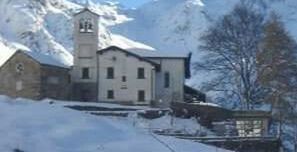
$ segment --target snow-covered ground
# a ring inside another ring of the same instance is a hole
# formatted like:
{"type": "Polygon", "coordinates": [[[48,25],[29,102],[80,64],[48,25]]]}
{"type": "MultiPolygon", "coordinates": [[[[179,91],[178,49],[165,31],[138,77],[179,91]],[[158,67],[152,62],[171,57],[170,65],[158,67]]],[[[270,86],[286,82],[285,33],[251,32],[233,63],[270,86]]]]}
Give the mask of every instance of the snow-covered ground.
{"type": "MultiPolygon", "coordinates": [[[[102,152],[153,152],[170,152],[174,151],[179,152],[227,152],[229,151],[190,141],[182,140],[171,137],[166,137],[154,135],[148,131],[135,127],[128,121],[117,119],[113,119],[106,117],[100,117],[69,109],[64,107],[59,104],[49,104],[49,102],[39,102],[22,99],[13,100],[4,96],[0,96],[0,133],[1,137],[0,142],[0,152],[10,152],[14,149],[19,149],[28,152],[102,152]]],[[[161,121],[159,125],[163,125],[161,121]]]]}
{"type": "MultiPolygon", "coordinates": [[[[124,121],[128,122],[137,128],[142,130],[161,131],[161,130],[169,132],[175,132],[177,131],[186,134],[191,134],[193,135],[199,133],[204,133],[209,136],[214,136],[214,133],[209,130],[203,126],[200,125],[195,118],[186,119],[174,117],[169,114],[169,109],[164,109],[154,108],[146,106],[128,106],[116,104],[105,103],[83,102],[60,101],[50,99],[46,99],[41,102],[51,103],[62,106],[67,107],[71,106],[92,107],[96,107],[114,109],[128,109],[123,111],[90,111],[86,110],[83,112],[90,113],[124,113],[128,113],[127,117],[102,116],[103,117],[107,117],[111,119],[124,121]],[[144,113],[151,110],[155,111],[159,111],[166,110],[165,115],[159,118],[153,119],[146,119],[142,117],[138,117],[138,113],[144,113]],[[134,108],[136,110],[130,110],[134,108]]],[[[210,106],[215,106],[213,105],[207,105],[210,106]]]]}

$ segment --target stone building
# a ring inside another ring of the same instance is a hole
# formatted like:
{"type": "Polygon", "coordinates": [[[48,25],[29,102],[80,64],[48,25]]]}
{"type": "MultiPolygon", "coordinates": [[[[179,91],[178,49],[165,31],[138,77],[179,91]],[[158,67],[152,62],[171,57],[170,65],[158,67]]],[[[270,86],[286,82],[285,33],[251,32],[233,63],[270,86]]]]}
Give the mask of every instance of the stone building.
{"type": "Polygon", "coordinates": [[[146,50],[139,48],[123,48],[119,45],[112,45],[103,49],[99,44],[99,35],[98,22],[99,16],[87,8],[74,15],[74,63],[72,72],[73,94],[73,99],[81,101],[115,102],[146,105],[150,104],[164,106],[168,106],[172,101],[179,102],[184,101],[184,90],[185,80],[190,77],[190,61],[191,55],[188,53],[173,53],[173,51],[156,51],[146,50]]]}
{"type": "Polygon", "coordinates": [[[0,67],[0,94],[7,95],[11,97],[20,97],[33,99],[40,100],[38,99],[48,98],[59,99],[64,100],[69,99],[70,95],[69,93],[70,83],[69,67],[63,64],[58,61],[47,55],[42,55],[42,54],[29,51],[22,50],[18,50],[13,53],[0,67]]]}

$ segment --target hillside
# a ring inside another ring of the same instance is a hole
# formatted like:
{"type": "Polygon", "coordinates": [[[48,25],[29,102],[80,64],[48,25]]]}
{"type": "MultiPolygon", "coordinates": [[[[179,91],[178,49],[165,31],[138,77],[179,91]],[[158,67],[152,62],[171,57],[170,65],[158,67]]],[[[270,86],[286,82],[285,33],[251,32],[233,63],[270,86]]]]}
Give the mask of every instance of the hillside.
{"type": "Polygon", "coordinates": [[[0,140],[0,151],[7,152],[19,150],[26,152],[40,152],[41,149],[44,152],[116,152],[136,152],[140,151],[145,152],[150,152],[154,151],[163,152],[171,152],[173,150],[177,152],[183,151],[192,152],[214,152],[218,151],[223,152],[230,152],[230,151],[194,142],[173,138],[175,137],[165,137],[153,135],[147,130],[136,128],[128,121],[120,120],[113,118],[95,116],[81,112],[65,108],[59,104],[49,104],[49,102],[39,102],[23,99],[18,99],[14,100],[0,95],[0,118],[2,122],[0,125],[0,133],[4,138],[0,140]]]}

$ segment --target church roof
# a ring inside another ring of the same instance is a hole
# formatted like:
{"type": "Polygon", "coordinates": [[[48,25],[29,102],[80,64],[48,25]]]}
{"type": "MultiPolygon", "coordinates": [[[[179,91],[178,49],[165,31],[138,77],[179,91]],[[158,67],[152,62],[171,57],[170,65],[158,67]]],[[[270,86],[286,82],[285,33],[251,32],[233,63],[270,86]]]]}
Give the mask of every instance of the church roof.
{"type": "Polygon", "coordinates": [[[189,53],[182,52],[166,51],[149,51],[141,49],[137,49],[137,48],[135,49],[131,48],[133,49],[128,49],[129,51],[139,55],[143,57],[152,58],[187,58],[189,57],[189,53]]]}
{"type": "Polygon", "coordinates": [[[100,15],[94,11],[90,8],[88,7],[84,7],[83,9],[73,15],[75,16],[82,13],[87,11],[99,17],[100,15]]]}
{"type": "Polygon", "coordinates": [[[101,53],[103,53],[109,50],[118,50],[126,53],[140,59],[145,61],[157,67],[161,66],[157,63],[143,57],[130,51],[126,50],[116,46],[109,46],[109,47],[102,49],[96,52],[100,54],[101,53]]]}
{"type": "Polygon", "coordinates": [[[142,43],[135,41],[132,40],[120,35],[116,34],[112,34],[111,37],[112,40],[111,41],[109,44],[109,46],[117,46],[121,48],[126,50],[143,57],[152,58],[188,58],[189,54],[188,52],[178,51],[160,51],[152,47],[142,43]]]}

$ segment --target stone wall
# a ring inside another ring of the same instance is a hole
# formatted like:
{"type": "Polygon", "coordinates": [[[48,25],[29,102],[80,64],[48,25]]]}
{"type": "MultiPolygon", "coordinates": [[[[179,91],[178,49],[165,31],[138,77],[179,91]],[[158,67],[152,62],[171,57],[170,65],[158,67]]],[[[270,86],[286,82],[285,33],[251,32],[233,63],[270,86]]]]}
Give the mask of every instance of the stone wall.
{"type": "Polygon", "coordinates": [[[39,99],[41,98],[40,93],[40,65],[34,60],[32,58],[21,52],[18,52],[12,56],[1,68],[0,66],[0,94],[5,95],[7,95],[13,97],[21,97],[33,99],[39,99]],[[23,66],[21,71],[16,69],[18,65],[22,65],[23,66]]]}
{"type": "Polygon", "coordinates": [[[69,100],[70,98],[70,78],[69,69],[51,66],[46,65],[42,65],[44,66],[41,66],[41,98],[50,98],[62,100],[69,100]]]}

